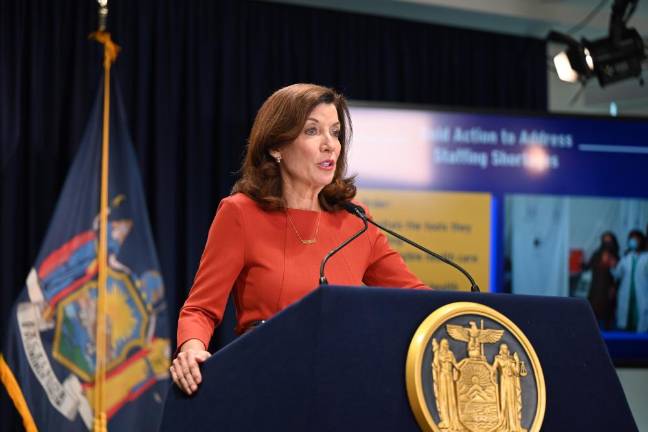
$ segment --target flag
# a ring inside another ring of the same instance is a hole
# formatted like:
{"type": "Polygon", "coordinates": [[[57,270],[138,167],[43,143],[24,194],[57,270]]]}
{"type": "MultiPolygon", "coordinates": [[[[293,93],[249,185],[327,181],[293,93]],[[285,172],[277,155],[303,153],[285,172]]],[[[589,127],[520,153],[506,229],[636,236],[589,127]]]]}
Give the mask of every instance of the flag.
{"type": "MultiPolygon", "coordinates": [[[[0,376],[29,430],[30,420],[39,431],[87,431],[93,426],[96,353],[96,331],[100,181],[103,106],[104,92],[101,84],[79,149],[68,174],[51,222],[33,267],[26,278],[25,287],[12,308],[7,339],[0,357],[0,376]]],[[[110,93],[110,132],[108,188],[109,207],[107,231],[108,268],[106,290],[106,341],[105,408],[109,430],[157,430],[168,382],[170,343],[163,282],[151,232],[138,167],[128,131],[124,108],[117,86],[112,86],[110,93]]]]}

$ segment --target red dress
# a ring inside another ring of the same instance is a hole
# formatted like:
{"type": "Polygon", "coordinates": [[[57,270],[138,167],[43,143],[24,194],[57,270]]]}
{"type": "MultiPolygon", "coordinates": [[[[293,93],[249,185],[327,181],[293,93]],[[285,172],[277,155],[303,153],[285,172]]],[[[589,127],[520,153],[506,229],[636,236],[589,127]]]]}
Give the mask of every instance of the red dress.
{"type": "MultiPolygon", "coordinates": [[[[207,241],[191,291],[180,312],[177,335],[178,348],[188,339],[197,338],[207,347],[215,327],[220,324],[229,294],[233,288],[239,334],[255,321],[266,320],[312,291],[318,286],[320,262],[325,255],[362,227],[362,220],[345,211],[321,212],[317,243],[305,245],[299,240],[284,211],[265,211],[255,201],[243,194],[239,193],[222,200],[210,229],[207,241]]],[[[330,285],[367,285],[388,287],[425,288],[424,284],[408,270],[400,255],[389,246],[386,237],[371,224],[367,232],[352,242],[329,260],[325,272],[330,285]]],[[[293,209],[288,209],[292,221],[303,239],[310,239],[314,237],[319,212],[293,209]]]]}

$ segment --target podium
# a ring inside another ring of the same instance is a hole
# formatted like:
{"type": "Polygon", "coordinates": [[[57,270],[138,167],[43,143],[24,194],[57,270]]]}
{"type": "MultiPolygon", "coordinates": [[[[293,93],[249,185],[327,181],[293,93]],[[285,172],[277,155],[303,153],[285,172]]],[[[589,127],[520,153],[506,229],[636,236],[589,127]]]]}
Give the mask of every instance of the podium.
{"type": "Polygon", "coordinates": [[[166,399],[160,431],[214,430],[228,431],[421,431],[409,405],[405,380],[405,364],[411,340],[420,323],[438,308],[453,302],[474,302],[493,308],[506,316],[520,328],[533,346],[541,364],[546,384],[546,407],[542,431],[638,431],[588,302],[578,299],[500,294],[465,293],[359,287],[323,286],[252,331],[242,336],[215,354],[202,365],[203,383],[193,396],[186,396],[175,386],[171,386],[166,399]]]}

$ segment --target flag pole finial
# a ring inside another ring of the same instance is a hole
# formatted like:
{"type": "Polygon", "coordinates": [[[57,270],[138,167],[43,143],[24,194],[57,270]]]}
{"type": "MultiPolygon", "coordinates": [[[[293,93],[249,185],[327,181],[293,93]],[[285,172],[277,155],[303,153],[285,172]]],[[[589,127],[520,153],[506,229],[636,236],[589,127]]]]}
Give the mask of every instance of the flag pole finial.
{"type": "Polygon", "coordinates": [[[108,0],[97,0],[99,5],[98,14],[98,32],[106,32],[108,13],[108,0]]]}
{"type": "Polygon", "coordinates": [[[110,33],[107,32],[108,6],[108,0],[97,0],[99,6],[98,11],[98,30],[90,34],[90,38],[95,40],[103,45],[104,45],[104,67],[107,72],[110,68],[110,65],[116,60],[120,47],[112,41],[110,33]]]}

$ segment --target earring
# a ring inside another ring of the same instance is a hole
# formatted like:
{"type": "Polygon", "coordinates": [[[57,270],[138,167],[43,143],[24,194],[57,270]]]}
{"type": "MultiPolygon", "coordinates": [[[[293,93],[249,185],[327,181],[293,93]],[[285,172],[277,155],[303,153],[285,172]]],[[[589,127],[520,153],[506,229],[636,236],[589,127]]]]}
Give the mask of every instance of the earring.
{"type": "Polygon", "coordinates": [[[281,156],[276,156],[275,159],[278,164],[282,163],[281,162],[281,156]]]}

